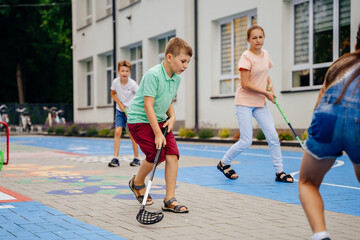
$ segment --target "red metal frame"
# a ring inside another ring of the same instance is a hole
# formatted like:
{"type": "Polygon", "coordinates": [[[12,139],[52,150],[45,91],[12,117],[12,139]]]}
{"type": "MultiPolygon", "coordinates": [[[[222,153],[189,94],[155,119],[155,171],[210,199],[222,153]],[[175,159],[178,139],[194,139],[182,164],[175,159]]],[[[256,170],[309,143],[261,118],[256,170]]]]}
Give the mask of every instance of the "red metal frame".
{"type": "Polygon", "coordinates": [[[6,165],[7,165],[9,161],[9,129],[8,124],[4,122],[0,122],[0,124],[1,124],[5,125],[7,134],[7,141],[6,145],[7,151],[6,162],[5,160],[3,164],[6,165]]]}

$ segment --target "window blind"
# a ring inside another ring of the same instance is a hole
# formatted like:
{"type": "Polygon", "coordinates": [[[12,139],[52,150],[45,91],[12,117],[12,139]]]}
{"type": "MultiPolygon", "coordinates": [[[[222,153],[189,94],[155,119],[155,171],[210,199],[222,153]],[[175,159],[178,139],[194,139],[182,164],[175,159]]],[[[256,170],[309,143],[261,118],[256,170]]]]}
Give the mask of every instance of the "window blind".
{"type": "Polygon", "coordinates": [[[314,34],[325,31],[334,29],[333,28],[333,0],[314,0],[313,5],[314,11],[313,16],[314,22],[314,34]]]}
{"type": "Polygon", "coordinates": [[[248,16],[238,18],[234,19],[234,61],[233,65],[234,69],[234,75],[238,75],[240,74],[238,68],[238,62],[242,53],[247,49],[247,28],[248,16]]]}
{"type": "Polygon", "coordinates": [[[294,13],[294,62],[295,64],[308,63],[309,61],[309,3],[307,2],[306,2],[296,5],[295,4],[294,13]]]}
{"type": "Polygon", "coordinates": [[[221,25],[221,74],[231,74],[231,27],[231,22],[224,24],[221,25]]]}
{"type": "Polygon", "coordinates": [[[343,0],[339,2],[340,7],[339,10],[339,25],[342,26],[350,26],[350,15],[351,11],[350,4],[350,0],[343,0]]]}

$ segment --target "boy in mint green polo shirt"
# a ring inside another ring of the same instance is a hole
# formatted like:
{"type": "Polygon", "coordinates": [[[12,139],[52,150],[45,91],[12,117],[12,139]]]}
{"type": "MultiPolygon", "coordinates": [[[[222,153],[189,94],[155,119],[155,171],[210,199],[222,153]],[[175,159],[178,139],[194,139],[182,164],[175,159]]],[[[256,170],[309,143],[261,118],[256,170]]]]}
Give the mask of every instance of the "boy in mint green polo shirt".
{"type": "MultiPolygon", "coordinates": [[[[146,157],[145,161],[141,164],[137,174],[133,176],[129,183],[130,188],[139,202],[142,203],[145,192],[145,178],[152,170],[157,149],[164,145],[163,150],[160,156],[159,163],[165,161],[166,196],[164,200],[164,205],[163,210],[178,213],[185,213],[189,212],[187,207],[179,204],[175,198],[175,191],[178,167],[179,153],[175,139],[172,130],[176,121],[174,109],[172,103],[175,96],[181,80],[180,75],[188,66],[192,53],[192,49],[183,39],[174,37],[170,40],[165,49],[165,59],[162,63],[155,66],[148,71],[143,77],[138,90],[133,99],[128,112],[128,128],[135,141],[140,147],[146,157]],[[161,129],[168,125],[168,133],[165,138],[161,129]]],[[[150,205],[154,202],[149,194],[146,205],[150,205]]]]}

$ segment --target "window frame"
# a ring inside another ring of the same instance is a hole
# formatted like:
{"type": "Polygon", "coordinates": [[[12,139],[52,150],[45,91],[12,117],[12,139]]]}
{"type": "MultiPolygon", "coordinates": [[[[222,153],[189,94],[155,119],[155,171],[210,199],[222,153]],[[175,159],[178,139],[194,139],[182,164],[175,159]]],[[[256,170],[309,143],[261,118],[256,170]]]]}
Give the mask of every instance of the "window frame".
{"type": "Polygon", "coordinates": [[[111,0],[107,0],[105,5],[107,6],[105,6],[106,16],[113,14],[112,13],[112,1],[111,0]]]}
{"type": "Polygon", "coordinates": [[[158,56],[158,63],[162,63],[160,62],[164,61],[165,57],[165,53],[166,47],[168,43],[171,38],[176,37],[176,33],[175,32],[171,32],[161,36],[156,39],[157,41],[157,46],[158,52],[157,50],[158,56]],[[165,39],[165,45],[164,52],[160,52],[160,46],[159,42],[161,39],[165,39]]]}
{"type": "Polygon", "coordinates": [[[94,69],[93,60],[89,60],[85,62],[85,65],[86,70],[85,79],[86,93],[85,106],[87,107],[92,107],[93,105],[93,85],[93,77],[94,69]],[[88,69],[88,64],[90,63],[91,65],[91,70],[88,69]]]}
{"type": "Polygon", "coordinates": [[[106,104],[111,105],[113,102],[113,100],[111,96],[111,87],[113,79],[113,55],[111,54],[109,54],[105,56],[106,62],[106,70],[105,68],[106,74],[106,87],[107,85],[106,94],[106,104]],[[110,60],[111,65],[109,67],[108,64],[108,57],[112,58],[110,60]],[[109,75],[109,71],[110,73],[110,80],[108,77],[109,75]]]}
{"type": "Polygon", "coordinates": [[[85,13],[86,13],[85,16],[85,21],[86,25],[90,25],[92,22],[93,11],[92,0],[86,0],[85,13]]]}
{"type": "MultiPolygon", "coordinates": [[[[234,24],[234,19],[243,17],[247,16],[248,17],[247,22],[247,30],[251,25],[253,16],[257,18],[257,9],[253,9],[231,16],[227,17],[218,21],[218,34],[219,50],[218,48],[220,59],[219,67],[218,88],[218,95],[222,97],[230,96],[234,96],[236,91],[235,82],[236,78],[240,80],[240,75],[236,75],[235,72],[234,59],[235,61],[234,52],[234,41],[235,37],[234,24]],[[231,23],[231,73],[229,74],[222,74],[222,68],[221,64],[222,58],[222,51],[221,53],[222,47],[222,43],[221,26],[228,23],[231,23]],[[221,93],[221,81],[227,80],[231,78],[231,92],[229,93],[221,93]]],[[[247,48],[250,46],[247,42],[247,48]]]]}
{"type": "Polygon", "coordinates": [[[323,86],[321,85],[314,85],[314,71],[318,69],[327,68],[337,59],[339,58],[339,29],[340,31],[339,24],[340,20],[339,7],[339,0],[332,0],[333,6],[332,36],[332,61],[319,63],[314,63],[314,23],[314,0],[291,0],[291,11],[290,15],[291,17],[290,21],[291,23],[290,38],[291,66],[290,89],[294,91],[312,90],[319,89],[323,86]],[[308,11],[309,15],[309,24],[308,28],[309,32],[308,42],[309,46],[308,47],[309,51],[308,56],[308,63],[295,64],[295,19],[295,6],[304,3],[309,2],[309,7],[308,11]],[[294,80],[294,72],[298,71],[309,71],[309,86],[301,86],[295,87],[293,86],[294,80]]]}
{"type": "Polygon", "coordinates": [[[129,52],[129,58],[132,65],[130,76],[130,78],[131,78],[136,81],[139,86],[143,75],[143,47],[141,43],[140,44],[132,45],[132,46],[128,48],[129,52]],[[135,60],[131,60],[131,51],[132,49],[136,49],[136,58],[135,60]],[[135,68],[136,73],[136,77],[132,76],[132,72],[134,68],[135,65],[136,70],[135,68]],[[140,72],[141,77],[139,78],[138,79],[139,73],[139,67],[138,67],[141,63],[141,74],[140,72]],[[140,46],[141,48],[141,59],[139,56],[139,52],[138,50],[140,46]]]}

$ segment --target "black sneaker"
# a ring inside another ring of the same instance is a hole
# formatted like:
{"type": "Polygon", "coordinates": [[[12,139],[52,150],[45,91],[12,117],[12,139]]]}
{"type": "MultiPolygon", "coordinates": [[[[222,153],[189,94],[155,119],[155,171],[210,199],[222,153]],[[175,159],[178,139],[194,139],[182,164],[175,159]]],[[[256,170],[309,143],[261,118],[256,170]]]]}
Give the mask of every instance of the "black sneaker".
{"type": "Polygon", "coordinates": [[[110,167],[116,167],[120,166],[119,161],[119,160],[115,158],[114,157],[108,165],[110,167]]]}
{"type": "Polygon", "coordinates": [[[132,162],[131,161],[130,166],[138,166],[139,165],[140,167],[140,160],[136,158],[134,158],[132,162]]]}
{"type": "Polygon", "coordinates": [[[327,237],[328,238],[324,238],[321,240],[331,240],[331,239],[327,237]]]}

